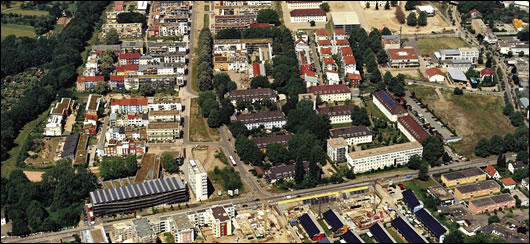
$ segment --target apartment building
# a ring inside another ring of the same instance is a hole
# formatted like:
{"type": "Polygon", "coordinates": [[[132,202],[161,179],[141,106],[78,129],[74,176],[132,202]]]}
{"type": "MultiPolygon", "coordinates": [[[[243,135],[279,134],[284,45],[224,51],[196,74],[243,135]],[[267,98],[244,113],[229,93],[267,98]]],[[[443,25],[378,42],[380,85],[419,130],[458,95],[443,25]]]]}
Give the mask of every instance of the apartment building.
{"type": "Polygon", "coordinates": [[[404,116],[402,116],[398,118],[398,129],[406,136],[409,141],[417,141],[421,143],[425,138],[429,136],[429,135],[417,121],[412,116],[408,115],[404,116]]]}
{"type": "Polygon", "coordinates": [[[352,122],[351,117],[351,111],[357,106],[352,104],[350,105],[335,106],[329,107],[322,107],[317,109],[317,114],[322,115],[326,115],[329,117],[330,121],[331,124],[350,123],[352,122]]]}
{"type": "Polygon", "coordinates": [[[137,241],[140,243],[156,243],[157,237],[156,233],[154,232],[149,223],[147,219],[148,218],[141,218],[139,219],[134,219],[132,222],[136,233],[137,241]]]}
{"type": "Polygon", "coordinates": [[[135,113],[146,113],[149,111],[147,106],[148,102],[148,98],[131,98],[129,99],[112,99],[111,102],[111,112],[113,112],[125,114],[130,112],[135,113]]]}
{"type": "Polygon", "coordinates": [[[402,48],[398,49],[388,49],[386,50],[389,58],[389,62],[391,67],[394,68],[404,68],[419,67],[419,59],[416,53],[413,48],[402,48]]]}
{"type": "Polygon", "coordinates": [[[213,234],[216,238],[219,238],[224,236],[228,236],[233,234],[232,219],[225,210],[222,206],[218,206],[209,209],[209,212],[211,216],[210,221],[213,234]]]}
{"type": "Polygon", "coordinates": [[[181,100],[180,98],[170,97],[148,97],[148,102],[147,106],[149,111],[170,110],[175,110],[182,111],[182,107],[181,100]]]}
{"type": "MultiPolygon", "coordinates": [[[[270,184],[274,184],[277,180],[282,179],[286,179],[284,180],[291,179],[295,174],[295,164],[288,164],[284,165],[274,166],[265,171],[265,175],[264,176],[268,183],[270,184]]],[[[304,162],[303,165],[306,172],[309,170],[309,162],[304,162]]]]}
{"type": "Polygon", "coordinates": [[[479,54],[479,50],[475,47],[467,48],[462,47],[464,48],[452,49],[441,49],[438,51],[434,53],[435,57],[440,61],[453,60],[466,60],[474,64],[478,61],[479,54]]]}
{"type": "Polygon", "coordinates": [[[401,144],[397,144],[389,146],[359,151],[351,152],[346,155],[348,166],[354,170],[354,173],[362,173],[372,171],[370,170],[382,169],[386,167],[393,167],[407,164],[410,157],[414,155],[422,155],[423,149],[422,145],[416,141],[401,144]]]}
{"type": "Polygon", "coordinates": [[[455,188],[455,193],[460,199],[465,200],[478,197],[495,194],[501,192],[501,187],[496,181],[492,180],[488,180],[459,186],[455,188]]]}
{"type": "Polygon", "coordinates": [[[76,89],[79,91],[85,91],[93,89],[96,85],[96,84],[100,82],[104,82],[104,76],[86,76],[82,75],[84,76],[78,76],[77,78],[76,85],[76,89]]]}
{"type": "Polygon", "coordinates": [[[353,73],[351,74],[359,73],[356,68],[356,61],[354,56],[344,56],[342,60],[342,66],[344,71],[344,75],[346,75],[348,73],[353,73]]]}
{"type": "Polygon", "coordinates": [[[139,60],[141,55],[140,53],[122,53],[117,57],[119,58],[118,60],[120,65],[124,65],[139,64],[139,60]]]}
{"type": "Polygon", "coordinates": [[[287,1],[288,10],[289,9],[307,9],[320,8],[320,4],[322,4],[322,1],[287,1]]]}
{"type": "Polygon", "coordinates": [[[350,47],[348,39],[337,39],[333,40],[333,54],[337,54],[340,49],[344,47],[350,47]]]}
{"type": "Polygon", "coordinates": [[[278,143],[287,148],[288,142],[292,137],[292,135],[288,134],[286,135],[277,135],[262,137],[258,137],[252,138],[252,140],[256,145],[258,148],[264,152],[266,152],[267,145],[271,144],[272,143],[278,143]]]}
{"type": "Polygon", "coordinates": [[[313,39],[317,42],[321,40],[329,40],[329,38],[328,33],[326,29],[317,29],[314,34],[315,35],[315,39],[313,39]]]}
{"type": "Polygon", "coordinates": [[[449,187],[466,184],[473,183],[486,180],[487,174],[486,176],[485,172],[478,168],[472,168],[470,169],[462,170],[460,171],[447,173],[442,175],[441,177],[442,183],[443,183],[448,187],[449,187]]]}
{"type": "Polygon", "coordinates": [[[119,36],[119,38],[137,38],[142,36],[142,23],[110,23],[108,24],[103,24],[102,29],[102,36],[105,37],[106,33],[107,33],[112,29],[116,29],[117,32],[119,36]]]}
{"type": "Polygon", "coordinates": [[[516,202],[514,198],[508,193],[504,193],[499,195],[489,196],[469,201],[469,209],[475,214],[480,214],[486,212],[492,212],[499,209],[508,208],[514,207],[516,202]]]}
{"type": "Polygon", "coordinates": [[[269,100],[273,102],[277,102],[277,93],[276,91],[271,89],[272,88],[255,88],[257,89],[235,90],[229,91],[227,97],[235,107],[238,100],[247,101],[254,103],[254,102],[259,101],[269,100]]]}
{"type": "Polygon", "coordinates": [[[383,91],[376,92],[373,96],[373,101],[374,103],[385,116],[390,120],[394,122],[398,121],[398,117],[404,116],[408,115],[408,114],[407,110],[394,99],[387,91],[383,90],[383,91]]]}
{"type": "Polygon", "coordinates": [[[343,29],[335,29],[333,34],[333,38],[335,41],[340,40],[347,40],[348,38],[348,36],[345,30],[343,29]]]}
{"type": "Polygon", "coordinates": [[[326,12],[319,8],[317,9],[297,9],[290,11],[290,19],[292,23],[301,23],[314,21],[317,22],[325,22],[327,21],[326,12]]]}
{"type": "Polygon", "coordinates": [[[400,44],[400,39],[399,35],[382,35],[381,38],[382,46],[385,50],[392,49],[398,49],[401,47],[400,44]]]}
{"type": "Polygon", "coordinates": [[[346,155],[348,152],[348,144],[344,138],[340,137],[338,138],[332,138],[327,140],[327,153],[331,160],[336,161],[345,161],[346,159],[346,155]]]}
{"type": "Polygon", "coordinates": [[[44,136],[62,136],[63,128],[66,118],[72,113],[73,109],[74,101],[70,98],[61,98],[61,101],[56,104],[50,111],[50,116],[47,121],[44,132],[44,136]]]}
{"type": "Polygon", "coordinates": [[[317,96],[323,101],[329,103],[337,101],[344,101],[350,99],[352,99],[352,95],[350,89],[344,84],[340,84],[336,85],[329,85],[313,86],[309,88],[309,93],[312,93],[317,96]]]}
{"type": "Polygon", "coordinates": [[[349,127],[344,127],[330,130],[330,137],[333,138],[344,138],[348,144],[349,146],[356,145],[366,143],[371,143],[372,141],[372,133],[368,127],[364,126],[351,126],[349,127]]]}
{"type": "Polygon", "coordinates": [[[208,199],[208,186],[207,182],[208,180],[206,172],[200,160],[196,159],[187,159],[188,172],[188,176],[189,186],[194,195],[196,200],[202,201],[208,199]]]}
{"type": "Polygon", "coordinates": [[[272,111],[270,112],[260,112],[247,114],[243,114],[232,116],[231,119],[233,121],[240,121],[250,130],[263,126],[265,129],[280,128],[286,125],[286,118],[283,112],[277,111],[272,111]]]}
{"type": "Polygon", "coordinates": [[[146,145],[144,141],[130,141],[124,140],[110,139],[104,147],[104,156],[126,156],[131,154],[139,156],[146,153],[146,145]]]}
{"type": "Polygon", "coordinates": [[[171,122],[180,123],[181,119],[180,112],[177,110],[160,110],[156,111],[149,111],[149,122],[171,122]]]}
{"type": "Polygon", "coordinates": [[[509,53],[510,51],[514,54],[519,54],[522,50],[525,55],[529,55],[529,50],[530,50],[528,41],[521,41],[515,37],[511,37],[509,38],[499,38],[498,41],[497,45],[497,49],[500,53],[505,55],[509,53]]]}
{"type": "Polygon", "coordinates": [[[120,127],[133,126],[143,127],[147,126],[147,125],[149,121],[148,114],[143,114],[132,112],[130,112],[126,114],[120,114],[120,116],[116,115],[114,126],[120,127]]]}
{"type": "Polygon", "coordinates": [[[336,85],[340,84],[341,81],[339,75],[337,71],[333,70],[327,70],[325,71],[326,75],[326,79],[329,85],[336,85]]]}
{"type": "Polygon", "coordinates": [[[158,141],[170,142],[180,138],[180,123],[175,122],[171,123],[161,123],[155,122],[157,123],[149,123],[146,130],[147,134],[147,140],[151,142],[158,141]]]}
{"type": "Polygon", "coordinates": [[[194,225],[185,214],[180,214],[176,215],[171,216],[171,232],[175,237],[175,242],[178,243],[193,243],[195,239],[195,227],[194,225]]]}

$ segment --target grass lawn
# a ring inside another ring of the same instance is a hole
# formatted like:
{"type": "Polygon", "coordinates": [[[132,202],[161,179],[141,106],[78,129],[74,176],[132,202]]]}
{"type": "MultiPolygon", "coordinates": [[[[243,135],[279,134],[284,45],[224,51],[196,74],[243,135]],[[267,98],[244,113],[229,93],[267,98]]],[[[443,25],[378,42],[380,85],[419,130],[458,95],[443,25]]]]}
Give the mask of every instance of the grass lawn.
{"type": "Polygon", "coordinates": [[[2,13],[14,13],[22,15],[29,15],[44,16],[49,15],[49,13],[48,11],[36,10],[25,10],[17,8],[11,8],[9,9],[5,9],[7,10],[2,9],[2,13]]]}
{"type": "Polygon", "coordinates": [[[199,110],[200,110],[198,106],[198,101],[197,103],[198,98],[193,98],[191,102],[191,120],[189,134],[190,141],[199,142],[218,141],[220,138],[219,132],[215,129],[209,128],[207,125],[207,121],[202,116],[199,110]]]}
{"type": "Polygon", "coordinates": [[[206,13],[204,15],[204,27],[208,27],[209,29],[209,15],[210,14],[206,13]]]}
{"type": "Polygon", "coordinates": [[[209,4],[205,4],[204,7],[204,11],[209,11],[209,4]]]}
{"type": "Polygon", "coordinates": [[[274,5],[274,8],[278,14],[280,20],[282,24],[284,24],[283,15],[283,13],[281,5],[281,1],[273,1],[274,5]]]}
{"type": "Polygon", "coordinates": [[[352,126],[352,124],[350,121],[349,123],[345,123],[333,124],[331,126],[332,129],[336,128],[347,127],[352,126]]]}
{"type": "Polygon", "coordinates": [[[388,119],[377,107],[373,102],[372,100],[368,100],[367,102],[366,100],[366,108],[369,114],[370,115],[376,117],[380,119],[384,119],[388,121],[388,119]]]}
{"type": "Polygon", "coordinates": [[[394,228],[386,228],[386,229],[388,232],[397,243],[405,243],[401,237],[397,232],[392,229],[394,228]]]}
{"type": "Polygon", "coordinates": [[[363,234],[359,236],[361,237],[361,239],[366,243],[374,243],[373,239],[369,237],[368,236],[367,234],[363,234]]]}
{"type": "Polygon", "coordinates": [[[417,39],[417,44],[420,51],[421,55],[431,55],[436,51],[440,49],[446,49],[462,47],[466,47],[468,46],[465,42],[465,41],[459,38],[455,37],[441,37],[439,38],[421,38],[417,39]]]}
{"type": "Polygon", "coordinates": [[[448,7],[448,4],[442,4],[436,1],[433,1],[432,3],[441,13],[441,14],[447,18],[448,18],[446,11],[448,7]]]}
{"type": "Polygon", "coordinates": [[[327,236],[331,236],[332,233],[331,232],[327,226],[323,219],[318,219],[320,220],[317,220],[320,225],[324,231],[326,235],[327,236]]]}
{"type": "Polygon", "coordinates": [[[462,137],[462,140],[453,144],[456,151],[460,154],[468,158],[473,158],[476,144],[481,138],[489,138],[496,134],[503,136],[508,133],[513,133],[516,128],[512,126],[508,118],[503,115],[503,101],[502,97],[498,97],[466,93],[461,96],[453,95],[452,90],[446,89],[442,89],[436,92],[435,88],[429,87],[418,87],[411,88],[416,93],[416,97],[422,98],[422,102],[428,105],[435,113],[438,117],[456,131],[457,135],[462,137]]]}
{"type": "Polygon", "coordinates": [[[1,27],[1,37],[2,39],[8,36],[9,35],[14,35],[18,37],[22,37],[24,36],[31,37],[35,37],[36,35],[33,27],[28,25],[8,24],[2,24],[1,27]]]}
{"type": "Polygon", "coordinates": [[[42,121],[48,118],[49,110],[45,110],[37,119],[30,122],[25,125],[15,140],[15,144],[16,146],[12,148],[9,152],[10,157],[6,161],[2,162],[1,171],[1,177],[8,177],[11,172],[17,168],[15,164],[16,163],[16,159],[21,150],[23,144],[26,139],[30,134],[33,129],[42,121]]]}
{"type": "Polygon", "coordinates": [[[425,193],[427,189],[428,188],[436,185],[436,181],[435,183],[432,179],[429,179],[429,181],[422,181],[418,179],[414,179],[404,182],[403,184],[406,189],[410,189],[414,191],[419,199],[422,201],[426,200],[425,199],[425,193]]]}
{"type": "MultiPolygon", "coordinates": [[[[196,92],[200,92],[198,82],[198,58],[194,58],[192,62],[192,74],[191,85],[192,89],[196,92]]],[[[198,50],[198,48],[195,48],[195,50],[198,50]]]]}

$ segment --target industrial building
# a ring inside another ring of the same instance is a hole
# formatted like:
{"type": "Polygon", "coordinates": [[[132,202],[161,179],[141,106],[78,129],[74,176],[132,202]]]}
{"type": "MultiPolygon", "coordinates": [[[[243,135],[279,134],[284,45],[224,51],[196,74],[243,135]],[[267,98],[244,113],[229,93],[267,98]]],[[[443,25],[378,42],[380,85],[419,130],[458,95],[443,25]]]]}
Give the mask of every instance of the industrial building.
{"type": "Polygon", "coordinates": [[[515,200],[509,193],[502,194],[493,196],[489,196],[469,201],[469,209],[475,214],[480,214],[484,212],[492,212],[500,208],[510,208],[515,206],[515,200]]]}

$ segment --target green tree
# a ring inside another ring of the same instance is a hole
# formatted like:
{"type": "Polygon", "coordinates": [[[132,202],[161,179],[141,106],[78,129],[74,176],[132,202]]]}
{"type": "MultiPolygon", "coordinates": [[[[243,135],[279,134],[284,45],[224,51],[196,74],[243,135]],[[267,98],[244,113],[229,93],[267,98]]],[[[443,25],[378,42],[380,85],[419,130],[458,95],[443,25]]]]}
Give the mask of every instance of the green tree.
{"type": "Polygon", "coordinates": [[[28,224],[34,232],[40,230],[40,227],[43,221],[46,216],[46,212],[42,205],[39,201],[33,200],[28,206],[26,209],[26,213],[28,224]]]}
{"type": "Polygon", "coordinates": [[[497,155],[503,153],[504,151],[503,143],[503,139],[502,137],[498,135],[495,135],[491,137],[489,142],[490,146],[490,153],[493,154],[497,155]]]}
{"type": "Polygon", "coordinates": [[[476,147],[475,150],[475,155],[479,156],[484,158],[489,156],[490,155],[489,150],[490,152],[490,145],[487,139],[483,138],[481,138],[478,142],[476,147]]]}
{"type": "Polygon", "coordinates": [[[366,126],[370,126],[370,120],[366,108],[361,108],[357,106],[356,105],[352,111],[351,110],[351,115],[350,115],[352,122],[353,125],[357,126],[362,125],[366,126]]]}
{"type": "Polygon", "coordinates": [[[443,146],[443,142],[439,136],[435,135],[436,136],[429,136],[425,138],[422,142],[423,148],[423,158],[432,166],[436,165],[438,161],[443,154],[444,150],[443,146]]]}
{"type": "Polygon", "coordinates": [[[300,184],[304,180],[305,170],[304,166],[302,161],[297,161],[295,164],[295,180],[296,184],[300,184]]]}
{"type": "Polygon", "coordinates": [[[408,163],[407,164],[408,168],[411,169],[416,170],[421,168],[419,167],[423,164],[426,164],[426,162],[425,160],[420,157],[422,156],[416,155],[412,155],[409,159],[408,163]]]}
{"type": "Polygon", "coordinates": [[[463,95],[463,93],[462,89],[461,89],[457,87],[455,87],[453,93],[455,95],[463,95]]]}
{"type": "Polygon", "coordinates": [[[457,230],[453,231],[450,231],[449,233],[444,240],[444,242],[449,243],[463,243],[464,237],[464,236],[461,231],[457,230]]]}
{"type": "Polygon", "coordinates": [[[216,34],[216,39],[240,39],[241,37],[241,32],[237,29],[231,28],[229,29],[224,29],[220,31],[216,34]]]}
{"type": "Polygon", "coordinates": [[[405,5],[405,9],[409,11],[410,10],[414,10],[417,4],[417,1],[407,1],[405,5]]]}
{"type": "Polygon", "coordinates": [[[491,215],[493,216],[488,217],[488,224],[496,223],[500,222],[500,218],[496,215],[491,215]]]}
{"type": "Polygon", "coordinates": [[[217,128],[222,125],[222,119],[220,110],[214,109],[210,111],[210,113],[207,120],[208,126],[211,128],[217,128]]]}
{"type": "Polygon", "coordinates": [[[429,173],[428,175],[429,165],[426,163],[422,163],[424,164],[421,164],[419,169],[418,178],[423,181],[428,181],[429,179],[429,173]]]}
{"type": "Polygon", "coordinates": [[[104,82],[104,81],[102,82],[97,82],[95,87],[94,88],[94,92],[98,94],[105,95],[110,91],[110,87],[108,82],[104,82]]]}
{"type": "Polygon", "coordinates": [[[426,26],[427,24],[427,16],[425,12],[426,11],[421,11],[418,17],[418,25],[421,26],[426,26]]]}
{"type": "Polygon", "coordinates": [[[105,35],[105,38],[104,43],[107,45],[111,45],[118,44],[119,42],[119,36],[116,29],[115,28],[111,28],[105,35]]]}
{"type": "Polygon", "coordinates": [[[139,93],[143,96],[153,96],[155,94],[155,90],[151,85],[147,83],[144,83],[140,85],[138,91],[139,89],[139,93]]]}
{"type": "Polygon", "coordinates": [[[263,154],[262,153],[258,148],[254,142],[243,136],[239,136],[236,140],[235,147],[238,154],[241,159],[242,160],[246,162],[252,163],[254,165],[262,165],[263,154]]]}
{"type": "Polygon", "coordinates": [[[269,88],[270,86],[270,84],[267,78],[268,77],[260,76],[255,76],[251,81],[250,85],[252,89],[261,88],[269,88]]]}
{"type": "Polygon", "coordinates": [[[269,161],[270,161],[275,165],[279,165],[288,162],[290,157],[289,153],[285,147],[279,143],[271,143],[266,146],[266,155],[269,161]]]}
{"type": "MultiPolygon", "coordinates": [[[[412,12],[408,15],[407,20],[407,25],[412,26],[416,26],[417,24],[417,18],[415,13],[413,12],[412,12]]],[[[407,1],[408,4],[411,1],[407,1]]]]}
{"type": "Polygon", "coordinates": [[[324,2],[325,3],[320,4],[320,8],[326,12],[329,12],[330,11],[330,7],[328,3],[324,2]]]}
{"type": "Polygon", "coordinates": [[[442,161],[445,162],[450,162],[452,159],[447,152],[444,152],[442,157],[442,161]]]}
{"type": "Polygon", "coordinates": [[[497,167],[500,169],[505,169],[506,167],[506,158],[504,154],[499,154],[498,156],[497,163],[497,167]]]}
{"type": "Polygon", "coordinates": [[[515,150],[516,140],[513,134],[509,133],[508,133],[504,136],[503,141],[503,148],[508,152],[514,152],[515,150]]]}
{"type": "Polygon", "coordinates": [[[136,156],[137,155],[131,154],[125,158],[125,165],[128,175],[134,175],[136,172],[138,167],[137,163],[138,164],[136,156]]]}
{"type": "Polygon", "coordinates": [[[310,21],[310,26],[313,27],[316,25],[316,22],[313,20],[310,21]]]}
{"type": "Polygon", "coordinates": [[[398,7],[397,5],[395,13],[396,18],[400,24],[405,24],[406,21],[405,14],[399,5],[398,7]]]}
{"type": "Polygon", "coordinates": [[[381,81],[381,74],[379,70],[379,69],[376,68],[375,71],[370,74],[370,82],[377,84],[377,83],[381,81]]]}
{"type": "Polygon", "coordinates": [[[390,5],[388,0],[385,4],[384,8],[386,9],[384,10],[389,10],[390,9],[390,5]]]}
{"type": "Polygon", "coordinates": [[[391,82],[393,77],[391,73],[388,71],[386,71],[383,77],[383,81],[384,81],[386,85],[390,85],[391,82]]]}
{"type": "Polygon", "coordinates": [[[165,152],[161,154],[160,160],[161,162],[165,171],[169,173],[177,173],[181,170],[180,169],[176,161],[174,156],[170,153],[169,152],[165,152]]]}
{"type": "Polygon", "coordinates": [[[260,23],[266,23],[273,24],[277,26],[280,24],[278,13],[273,9],[261,9],[258,13],[257,18],[257,22],[260,23]]]}
{"type": "Polygon", "coordinates": [[[246,126],[240,121],[236,121],[236,122],[231,123],[228,127],[231,132],[233,137],[236,138],[240,136],[240,135],[244,136],[248,136],[248,130],[246,126]]]}
{"type": "Polygon", "coordinates": [[[381,33],[381,35],[392,35],[392,33],[389,29],[388,27],[384,27],[381,33]]]}
{"type": "Polygon", "coordinates": [[[208,118],[213,111],[218,111],[219,107],[219,103],[214,99],[209,99],[204,102],[200,108],[201,108],[201,112],[203,116],[203,117],[208,118]]]}
{"type": "Polygon", "coordinates": [[[529,161],[529,155],[528,151],[521,151],[517,153],[516,161],[521,161],[525,163],[526,165],[529,161]]]}
{"type": "Polygon", "coordinates": [[[388,57],[385,50],[383,49],[382,49],[378,51],[377,56],[377,60],[379,64],[382,64],[388,62],[388,57]]]}
{"type": "Polygon", "coordinates": [[[397,6],[398,2],[399,1],[390,1],[392,7],[393,7],[397,6]]]}

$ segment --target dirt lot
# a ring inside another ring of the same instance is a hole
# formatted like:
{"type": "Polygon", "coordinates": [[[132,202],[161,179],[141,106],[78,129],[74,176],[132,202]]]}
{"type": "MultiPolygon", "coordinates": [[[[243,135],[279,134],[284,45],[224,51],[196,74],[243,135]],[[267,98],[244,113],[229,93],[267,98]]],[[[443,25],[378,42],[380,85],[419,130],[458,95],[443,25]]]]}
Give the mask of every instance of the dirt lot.
{"type": "Polygon", "coordinates": [[[418,97],[422,98],[423,103],[428,104],[431,109],[445,122],[458,133],[457,134],[462,137],[462,141],[452,144],[457,152],[469,158],[473,156],[475,146],[479,139],[484,138],[489,138],[493,135],[497,134],[503,136],[507,133],[513,133],[515,129],[507,118],[502,114],[503,108],[502,98],[497,97],[473,94],[466,94],[462,96],[453,95],[451,91],[446,89],[442,90],[438,88],[426,87],[422,87],[413,89],[418,97]]]}
{"type": "Polygon", "coordinates": [[[40,171],[23,171],[24,173],[31,182],[38,182],[42,181],[42,175],[46,172],[40,171]]]}
{"type": "Polygon", "coordinates": [[[392,68],[385,69],[387,68],[383,69],[382,68],[381,72],[383,75],[387,72],[385,71],[390,71],[390,72],[394,77],[398,75],[398,74],[402,74],[406,76],[404,77],[407,79],[421,80],[425,80],[424,76],[420,73],[419,69],[390,69],[392,68]]]}
{"type": "Polygon", "coordinates": [[[201,114],[199,113],[198,98],[193,98],[191,102],[191,120],[189,134],[190,141],[198,142],[219,141],[220,139],[219,132],[215,129],[209,128],[207,124],[207,120],[203,118],[201,114]]]}
{"type": "Polygon", "coordinates": [[[40,148],[41,150],[38,154],[37,158],[35,159],[28,157],[25,162],[32,165],[37,167],[42,166],[46,166],[51,163],[55,161],[58,146],[61,141],[64,138],[58,137],[54,137],[52,138],[45,138],[41,140],[40,141],[45,144],[43,144],[40,148]]]}
{"type": "Polygon", "coordinates": [[[215,156],[216,151],[220,151],[221,150],[217,147],[211,146],[199,146],[192,150],[192,156],[191,158],[195,159],[199,159],[202,163],[206,171],[210,171],[214,169],[216,165],[218,168],[223,168],[227,166],[217,158],[215,156]]]}
{"type": "Polygon", "coordinates": [[[64,26],[68,25],[68,24],[71,20],[73,18],[70,18],[62,17],[58,19],[57,22],[58,25],[62,25],[64,26]]]}
{"type": "MultiPolygon", "coordinates": [[[[366,22],[370,29],[373,28],[382,29],[383,27],[387,27],[393,32],[399,32],[402,26],[402,34],[411,34],[430,33],[433,31],[437,32],[441,32],[450,30],[454,30],[454,27],[448,25],[443,19],[437,10],[434,17],[428,17],[427,20],[428,25],[423,27],[411,27],[406,24],[400,24],[397,20],[395,16],[395,8],[391,8],[390,10],[384,10],[384,8],[379,8],[379,10],[375,10],[375,7],[371,7],[367,10],[365,6],[361,6],[363,13],[358,13],[358,15],[364,14],[364,17],[359,16],[359,19],[362,23],[362,19],[366,19],[367,18],[371,21],[366,22]]],[[[401,7],[404,11],[406,16],[410,15],[410,11],[405,11],[404,8],[406,1],[401,1],[401,7]]],[[[353,2],[352,4],[360,4],[360,2],[353,2]]]]}

